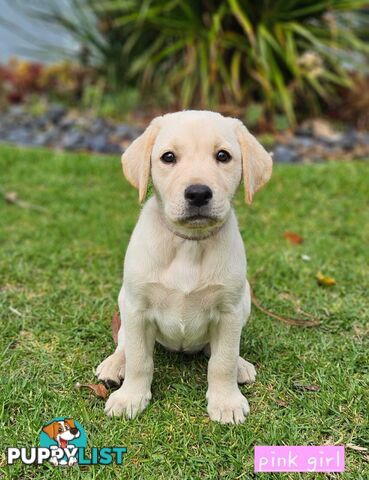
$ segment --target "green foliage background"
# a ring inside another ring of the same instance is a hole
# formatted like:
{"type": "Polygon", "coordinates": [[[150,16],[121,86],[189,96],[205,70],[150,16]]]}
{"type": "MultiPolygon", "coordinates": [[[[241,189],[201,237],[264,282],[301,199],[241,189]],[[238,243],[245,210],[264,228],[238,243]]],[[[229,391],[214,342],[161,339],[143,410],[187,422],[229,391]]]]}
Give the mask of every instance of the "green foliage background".
{"type": "Polygon", "coordinates": [[[231,107],[233,111],[244,112],[246,103],[259,105],[253,112],[268,117],[283,113],[293,125],[298,115],[318,112],[322,105],[336,96],[340,86],[351,87],[351,71],[362,72],[367,71],[369,48],[367,42],[369,2],[361,0],[216,0],[99,0],[71,0],[73,15],[63,10],[60,2],[38,0],[30,5],[18,0],[29,13],[50,23],[60,25],[72,33],[81,45],[80,61],[96,65],[109,86],[118,88],[138,86],[143,94],[177,108],[197,107],[210,108],[231,107]]]}

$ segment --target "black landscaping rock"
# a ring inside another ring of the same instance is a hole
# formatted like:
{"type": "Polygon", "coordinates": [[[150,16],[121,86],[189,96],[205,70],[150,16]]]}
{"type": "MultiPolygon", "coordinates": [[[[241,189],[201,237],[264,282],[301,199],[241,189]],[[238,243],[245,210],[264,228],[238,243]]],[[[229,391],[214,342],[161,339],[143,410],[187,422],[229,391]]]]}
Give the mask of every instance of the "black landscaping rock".
{"type": "Polygon", "coordinates": [[[369,133],[363,132],[360,135],[360,141],[362,145],[369,147],[369,133]]]}
{"type": "Polygon", "coordinates": [[[276,146],[273,151],[273,161],[279,163],[294,163],[298,161],[299,160],[299,156],[297,152],[294,148],[288,146],[282,145],[276,145],[276,146]]]}
{"type": "Polygon", "coordinates": [[[5,140],[9,142],[21,145],[30,145],[34,144],[34,136],[32,130],[26,127],[21,126],[13,129],[7,134],[5,140]]]}
{"type": "Polygon", "coordinates": [[[64,149],[67,150],[80,150],[87,149],[88,145],[88,142],[86,138],[83,134],[78,131],[73,131],[65,133],[64,137],[63,137],[59,146],[64,149]]]}
{"type": "Polygon", "coordinates": [[[140,129],[124,124],[120,124],[115,127],[115,128],[113,132],[112,132],[115,137],[117,137],[122,140],[127,140],[132,141],[138,137],[143,131],[144,130],[140,129]]]}
{"type": "Polygon", "coordinates": [[[61,120],[67,113],[67,112],[66,108],[60,105],[51,105],[45,114],[44,117],[47,122],[50,122],[54,124],[58,124],[61,120]]]}
{"type": "Polygon", "coordinates": [[[359,139],[358,136],[357,132],[354,130],[347,130],[342,136],[340,143],[340,145],[343,149],[348,150],[352,150],[357,144],[359,139]]]}
{"type": "Polygon", "coordinates": [[[313,137],[313,133],[312,129],[309,125],[303,124],[299,126],[298,126],[295,131],[295,134],[300,137],[313,137]]]}
{"type": "Polygon", "coordinates": [[[92,137],[88,140],[87,147],[90,150],[100,153],[115,153],[119,154],[122,152],[122,148],[117,144],[109,142],[108,137],[104,134],[100,134],[92,137]]]}
{"type": "Polygon", "coordinates": [[[57,128],[53,127],[45,131],[37,134],[35,138],[35,145],[42,146],[51,146],[57,143],[60,138],[60,132],[57,128]]]}
{"type": "Polygon", "coordinates": [[[67,130],[74,128],[76,124],[76,122],[75,118],[72,118],[68,116],[66,116],[62,118],[59,124],[59,126],[61,129],[66,131],[67,130]]]}
{"type": "Polygon", "coordinates": [[[312,138],[305,136],[294,136],[296,137],[292,137],[292,138],[288,143],[289,146],[298,149],[308,149],[313,147],[317,144],[316,143],[313,138],[312,138]]]}
{"type": "Polygon", "coordinates": [[[105,120],[101,119],[96,119],[92,121],[91,125],[87,127],[89,132],[95,134],[104,134],[102,133],[108,134],[112,131],[114,127],[107,123],[105,120]]]}

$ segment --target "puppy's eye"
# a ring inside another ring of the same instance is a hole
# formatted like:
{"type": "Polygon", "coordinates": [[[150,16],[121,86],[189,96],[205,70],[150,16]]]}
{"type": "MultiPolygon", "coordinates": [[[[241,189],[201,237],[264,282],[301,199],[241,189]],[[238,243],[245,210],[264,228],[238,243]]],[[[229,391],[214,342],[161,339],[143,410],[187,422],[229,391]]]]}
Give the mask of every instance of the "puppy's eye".
{"type": "Polygon", "coordinates": [[[228,152],[224,150],[221,150],[217,152],[216,157],[217,161],[221,162],[222,163],[226,163],[230,161],[232,157],[231,156],[228,152]]]}
{"type": "Polygon", "coordinates": [[[161,156],[161,160],[165,163],[175,163],[176,161],[176,157],[174,153],[170,151],[167,152],[166,152],[161,156]]]}

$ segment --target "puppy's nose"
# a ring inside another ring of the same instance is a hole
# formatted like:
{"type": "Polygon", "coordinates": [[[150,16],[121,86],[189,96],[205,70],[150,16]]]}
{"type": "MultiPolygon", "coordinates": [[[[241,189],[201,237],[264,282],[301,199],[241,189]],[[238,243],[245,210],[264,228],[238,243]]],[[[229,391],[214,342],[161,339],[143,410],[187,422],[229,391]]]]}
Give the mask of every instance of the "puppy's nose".
{"type": "Polygon", "coordinates": [[[78,429],[76,428],[71,428],[70,431],[73,435],[76,435],[78,433],[78,429]]]}
{"type": "Polygon", "coordinates": [[[186,188],[184,194],[185,198],[191,206],[195,206],[200,207],[207,204],[213,195],[212,191],[207,185],[197,184],[193,184],[186,188]]]}

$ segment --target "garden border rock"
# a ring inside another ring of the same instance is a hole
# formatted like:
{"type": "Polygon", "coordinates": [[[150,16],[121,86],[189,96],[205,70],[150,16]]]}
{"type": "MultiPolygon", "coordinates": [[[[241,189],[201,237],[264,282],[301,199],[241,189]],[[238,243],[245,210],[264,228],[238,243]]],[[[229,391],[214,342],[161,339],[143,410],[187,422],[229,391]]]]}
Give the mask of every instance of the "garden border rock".
{"type": "MultiPolygon", "coordinates": [[[[0,114],[0,142],[29,146],[41,146],[70,151],[89,151],[104,154],[113,154],[120,155],[129,144],[142,133],[143,128],[133,126],[123,123],[115,123],[105,119],[88,116],[72,111],[68,111],[65,107],[58,105],[50,105],[48,109],[40,116],[33,115],[22,106],[14,106],[0,114]]],[[[350,127],[341,132],[335,131],[328,122],[318,119],[305,122],[292,133],[279,134],[272,150],[275,163],[311,163],[335,159],[348,160],[355,158],[369,158],[369,132],[362,132],[350,127]]]]}

